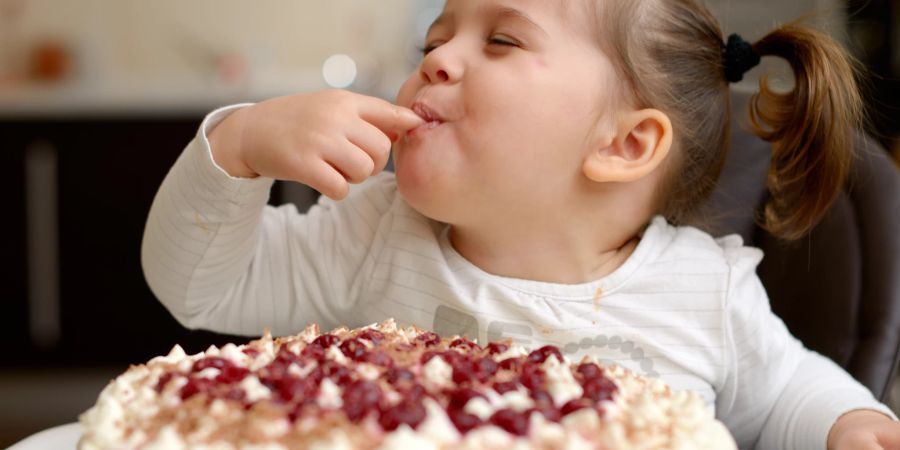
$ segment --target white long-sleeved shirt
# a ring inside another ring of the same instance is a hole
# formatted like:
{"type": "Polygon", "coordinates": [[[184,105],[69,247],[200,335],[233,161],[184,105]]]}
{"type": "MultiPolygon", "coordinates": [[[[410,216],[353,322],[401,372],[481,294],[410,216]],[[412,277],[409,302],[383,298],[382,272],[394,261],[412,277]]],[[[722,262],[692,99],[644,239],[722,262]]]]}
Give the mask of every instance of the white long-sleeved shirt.
{"type": "Polygon", "coordinates": [[[163,304],[186,327],[257,336],[267,327],[276,335],[294,334],[311,322],[326,330],[339,325],[355,327],[393,318],[447,335],[465,335],[483,342],[509,337],[527,346],[557,345],[572,360],[588,353],[651,377],[660,377],[674,388],[698,391],[734,435],[741,448],[778,449],[824,449],[829,428],[841,414],[854,409],[874,409],[894,417],[892,412],[832,361],[803,347],[771,311],[767,295],[755,272],[762,251],[744,246],[738,235],[715,239],[696,228],[671,226],[659,216],[646,228],[635,251],[620,268],[602,279],[583,284],[565,285],[502,277],[486,273],[456,252],[448,240],[448,227],[417,214],[398,194],[394,177],[385,173],[353,188],[348,198],[338,203],[324,198],[303,215],[292,204],[275,208],[266,205],[272,179],[235,179],[215,165],[205,132],[239,105],[210,113],[167,176],[154,200],[143,239],[142,262],[147,282],[163,304]]]}

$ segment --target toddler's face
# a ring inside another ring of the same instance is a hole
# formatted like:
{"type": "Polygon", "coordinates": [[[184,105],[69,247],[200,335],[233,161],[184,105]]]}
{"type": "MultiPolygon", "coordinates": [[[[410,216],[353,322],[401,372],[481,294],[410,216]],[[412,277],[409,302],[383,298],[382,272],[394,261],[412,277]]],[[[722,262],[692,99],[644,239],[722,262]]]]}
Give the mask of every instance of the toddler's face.
{"type": "Polygon", "coordinates": [[[442,13],[429,31],[425,44],[427,54],[421,64],[400,89],[397,102],[436,122],[407,133],[396,143],[394,155],[400,193],[415,208],[430,218],[457,225],[474,224],[479,221],[527,219],[530,214],[548,214],[548,209],[585,184],[581,169],[586,150],[596,141],[599,117],[606,116],[616,84],[612,65],[581,24],[574,3],[543,0],[448,0],[442,13]]]}

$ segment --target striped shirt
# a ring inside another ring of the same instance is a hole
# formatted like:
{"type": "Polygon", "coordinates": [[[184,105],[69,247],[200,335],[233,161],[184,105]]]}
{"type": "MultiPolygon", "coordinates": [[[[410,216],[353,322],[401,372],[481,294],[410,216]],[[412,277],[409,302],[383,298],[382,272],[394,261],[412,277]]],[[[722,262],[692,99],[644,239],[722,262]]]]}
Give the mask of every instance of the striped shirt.
{"type": "Polygon", "coordinates": [[[187,327],[258,336],[266,327],[277,335],[293,334],[312,322],[326,330],[339,325],[357,327],[391,318],[445,335],[464,335],[483,343],[508,337],[525,346],[557,345],[570,360],[588,354],[701,395],[734,435],[741,448],[782,449],[824,449],[828,431],[840,414],[863,407],[894,416],[870,392],[828,359],[804,348],[773,312],[755,271],[763,252],[745,246],[737,235],[716,239],[695,228],[670,226],[661,216],[651,220],[633,254],[614,273],[589,283],[567,285],[501,277],[485,272],[459,255],[448,241],[448,227],[420,215],[399,196],[393,174],[383,173],[354,188],[341,203],[324,198],[303,215],[292,205],[266,206],[272,180],[231,178],[213,162],[205,132],[239,105],[210,113],[167,176],[154,201],[143,237],[142,264],[149,286],[178,321],[187,327]]]}

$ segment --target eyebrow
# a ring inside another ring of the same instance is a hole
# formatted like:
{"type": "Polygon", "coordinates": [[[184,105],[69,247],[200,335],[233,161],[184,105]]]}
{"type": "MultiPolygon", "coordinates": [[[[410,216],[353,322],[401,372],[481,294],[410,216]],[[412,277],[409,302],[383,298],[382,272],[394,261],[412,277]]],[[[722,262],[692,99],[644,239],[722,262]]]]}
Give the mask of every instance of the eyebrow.
{"type": "MultiPolygon", "coordinates": [[[[542,33],[548,36],[548,33],[525,13],[517,9],[505,6],[499,7],[486,7],[487,11],[480,11],[481,14],[490,13],[497,17],[518,20],[524,23],[542,33]]],[[[454,18],[454,14],[452,12],[448,13],[443,13],[438,17],[434,21],[430,26],[427,33],[431,32],[433,28],[446,22],[453,22],[454,18]]]]}
{"type": "Polygon", "coordinates": [[[528,16],[528,15],[521,11],[513,8],[503,6],[505,7],[492,8],[495,15],[502,18],[507,18],[521,21],[525,23],[546,35],[547,33],[544,29],[528,16]]]}

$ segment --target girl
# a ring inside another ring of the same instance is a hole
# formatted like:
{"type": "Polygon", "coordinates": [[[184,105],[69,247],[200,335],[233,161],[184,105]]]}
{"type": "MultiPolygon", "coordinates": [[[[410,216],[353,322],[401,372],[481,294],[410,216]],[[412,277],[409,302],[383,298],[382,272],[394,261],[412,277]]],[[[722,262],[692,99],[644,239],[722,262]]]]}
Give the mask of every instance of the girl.
{"type": "Polygon", "coordinates": [[[795,24],[779,28],[752,45],[735,36],[726,43],[714,18],[694,0],[481,0],[449,0],[428,34],[423,62],[400,89],[396,105],[344,91],[325,91],[224,108],[209,115],[163,183],[149,216],[142,251],[143,267],[152,290],[184,326],[256,335],[268,326],[277,334],[289,334],[314,321],[327,329],[337,325],[360,326],[391,317],[448,335],[467,335],[483,342],[509,337],[529,346],[557,345],[574,360],[588,353],[701,394],[745,449],[898,448],[900,428],[891,412],[830,360],[803,348],[773,313],[754,269],[763,255],[734,236],[716,239],[690,226],[697,205],[714,186],[728,146],[729,85],[766,55],[786,57],[796,74],[795,90],[780,95],[764,82],[751,110],[757,133],[775,145],[765,226],[787,239],[803,236],[819,219],[841,187],[852,155],[845,152],[860,110],[852,64],[838,45],[824,35],[795,24]],[[329,197],[303,215],[290,205],[275,209],[265,206],[273,178],[305,183],[329,197]],[[396,175],[379,173],[386,164],[392,143],[396,175]]]}

